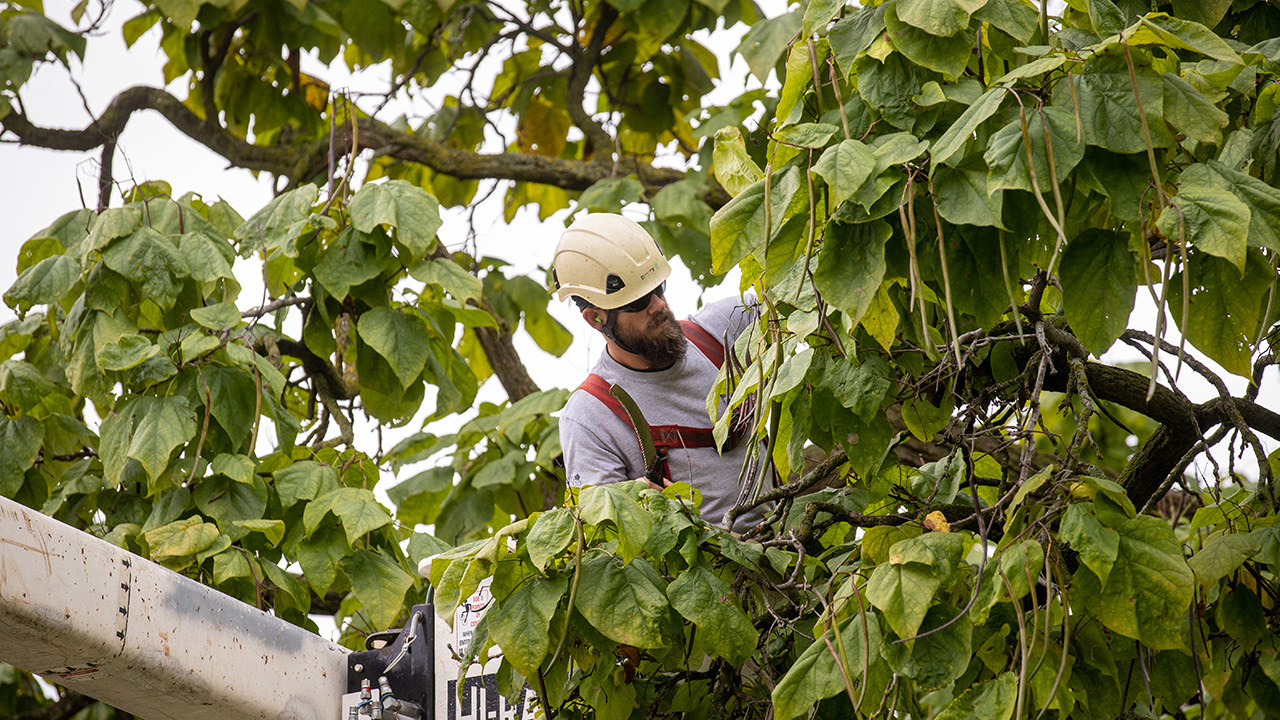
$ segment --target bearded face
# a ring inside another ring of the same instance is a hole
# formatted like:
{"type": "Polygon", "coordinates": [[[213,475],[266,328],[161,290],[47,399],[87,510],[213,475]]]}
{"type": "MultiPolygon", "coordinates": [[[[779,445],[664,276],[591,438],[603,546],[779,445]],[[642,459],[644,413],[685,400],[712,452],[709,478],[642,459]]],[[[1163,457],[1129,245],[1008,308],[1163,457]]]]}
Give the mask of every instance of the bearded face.
{"type": "Polygon", "coordinates": [[[630,323],[618,322],[614,330],[616,337],[633,352],[646,358],[657,368],[669,367],[680,360],[684,355],[687,347],[686,337],[681,326],[670,309],[664,307],[659,311],[649,314],[647,324],[639,330],[633,330],[630,323]]]}

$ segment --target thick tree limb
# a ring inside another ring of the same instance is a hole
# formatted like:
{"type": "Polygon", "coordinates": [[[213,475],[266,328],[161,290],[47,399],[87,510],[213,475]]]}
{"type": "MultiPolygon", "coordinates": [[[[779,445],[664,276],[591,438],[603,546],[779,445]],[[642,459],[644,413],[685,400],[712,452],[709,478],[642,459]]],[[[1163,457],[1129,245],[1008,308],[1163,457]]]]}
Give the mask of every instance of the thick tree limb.
{"type": "Polygon", "coordinates": [[[582,130],[588,141],[595,149],[597,162],[606,167],[612,168],[613,144],[614,140],[604,128],[584,107],[586,89],[600,58],[607,32],[618,16],[617,10],[607,3],[603,3],[591,38],[585,49],[573,44],[569,46],[570,54],[574,56],[568,85],[566,109],[574,124],[582,130]]]}
{"type": "MultiPolygon", "coordinates": [[[[1184,456],[1209,430],[1218,425],[1231,422],[1232,411],[1236,411],[1248,427],[1280,440],[1280,414],[1244,398],[1217,398],[1196,406],[1180,392],[1157,384],[1151,398],[1146,397],[1151,380],[1140,373],[1095,362],[1086,362],[1084,366],[1088,384],[1096,398],[1118,404],[1157,421],[1160,425],[1129,460],[1118,479],[1136,506],[1141,507],[1147,503],[1184,456]]],[[[1065,359],[1055,364],[1059,371],[1047,375],[1044,389],[1067,393],[1069,380],[1065,359]]],[[[1058,327],[1045,334],[1060,352],[1078,355],[1077,343],[1064,342],[1062,336],[1074,337],[1058,327]]]]}
{"type": "MultiPolygon", "coordinates": [[[[0,127],[24,144],[56,150],[90,152],[121,133],[134,113],[149,110],[158,112],[179,131],[228,160],[232,166],[284,176],[297,186],[327,171],[329,144],[328,136],[301,146],[258,146],[241,139],[217,123],[199,117],[172,95],[159,88],[136,86],[119,93],[97,119],[81,130],[48,128],[34,125],[21,112],[13,112],[0,121],[0,127]]],[[[440,173],[463,179],[495,179],[546,184],[568,190],[584,190],[599,180],[615,175],[637,174],[649,195],[687,176],[682,170],[655,167],[629,157],[618,160],[616,172],[612,166],[589,161],[564,159],[528,153],[476,153],[394,129],[372,118],[359,121],[360,148],[400,160],[421,163],[440,173]]],[[[336,129],[335,145],[339,153],[349,152],[353,144],[350,126],[336,129]]],[[[702,199],[716,208],[730,200],[726,192],[717,185],[703,193],[702,199]]]]}

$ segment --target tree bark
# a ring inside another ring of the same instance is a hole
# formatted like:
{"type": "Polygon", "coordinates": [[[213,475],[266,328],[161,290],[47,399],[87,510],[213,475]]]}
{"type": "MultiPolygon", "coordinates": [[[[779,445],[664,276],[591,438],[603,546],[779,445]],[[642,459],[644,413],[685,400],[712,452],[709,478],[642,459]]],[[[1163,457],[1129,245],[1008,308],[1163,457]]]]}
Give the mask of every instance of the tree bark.
{"type": "MultiPolygon", "coordinates": [[[[232,166],[284,176],[294,185],[305,183],[326,171],[331,140],[328,136],[301,146],[258,146],[245,141],[215,122],[198,116],[176,98],[160,88],[137,86],[119,92],[98,118],[81,130],[47,128],[34,125],[21,113],[14,111],[0,121],[0,127],[24,144],[57,150],[90,151],[119,136],[134,113],[149,110],[157,111],[179,131],[225,158],[232,166]]],[[[481,153],[455,148],[443,143],[394,129],[372,118],[359,120],[359,148],[404,161],[420,163],[440,173],[463,179],[495,179],[544,184],[578,192],[605,178],[635,174],[651,196],[668,185],[686,178],[684,170],[656,167],[630,157],[620,158],[617,164],[567,159],[521,152],[481,153]]],[[[711,180],[711,186],[701,193],[701,198],[716,209],[729,201],[729,195],[711,180]]],[[[348,153],[354,145],[350,126],[335,129],[333,140],[336,152],[348,153]]]]}

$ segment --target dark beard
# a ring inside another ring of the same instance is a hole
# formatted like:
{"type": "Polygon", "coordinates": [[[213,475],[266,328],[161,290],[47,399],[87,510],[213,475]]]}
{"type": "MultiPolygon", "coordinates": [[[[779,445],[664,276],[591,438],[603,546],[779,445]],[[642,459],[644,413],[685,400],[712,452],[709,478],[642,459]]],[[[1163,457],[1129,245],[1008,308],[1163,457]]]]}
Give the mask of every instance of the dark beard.
{"type": "Polygon", "coordinates": [[[686,352],[687,342],[681,326],[669,309],[665,309],[653,314],[643,332],[633,336],[617,328],[615,332],[620,343],[628,350],[644,357],[659,368],[669,367],[682,359],[686,352]]]}

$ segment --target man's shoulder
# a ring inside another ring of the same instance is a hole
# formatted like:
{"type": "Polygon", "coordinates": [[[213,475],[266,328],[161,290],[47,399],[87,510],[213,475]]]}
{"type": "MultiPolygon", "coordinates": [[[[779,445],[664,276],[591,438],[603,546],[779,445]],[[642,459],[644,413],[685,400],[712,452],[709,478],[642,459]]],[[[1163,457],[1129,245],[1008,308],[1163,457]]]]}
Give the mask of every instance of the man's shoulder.
{"type": "Polygon", "coordinates": [[[755,320],[758,315],[758,303],[752,295],[745,298],[729,297],[708,303],[688,318],[718,338],[727,337],[736,338],[748,324],[755,320]]]}

